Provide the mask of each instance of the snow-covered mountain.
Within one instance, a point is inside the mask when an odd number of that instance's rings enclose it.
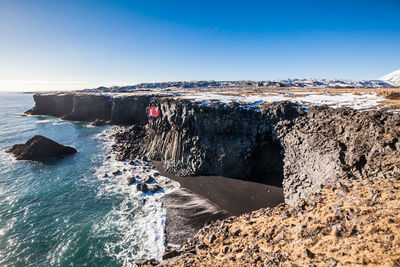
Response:
[[[400,70],[399,70],[392,72],[380,78],[380,80],[381,80],[396,86],[400,86]]]
[[[227,88],[231,87],[234,88],[241,87],[245,88],[252,87],[282,87],[319,88],[375,88],[392,87],[392,84],[382,80],[352,80],[330,79],[314,79],[311,78],[307,79],[291,79],[267,81],[184,81],[170,82],[148,83],[144,83],[128,86],[123,86],[101,87],[93,89],[86,89],[83,91],[92,92],[131,92],[139,89],[152,90],[181,89],[210,88]]]

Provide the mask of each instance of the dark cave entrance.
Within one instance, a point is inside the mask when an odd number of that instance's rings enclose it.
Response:
[[[283,171],[284,161],[284,150],[279,141],[273,139],[271,131],[256,137],[256,145],[249,159],[249,170],[247,180],[270,185],[280,187],[282,187],[283,177],[284,179]]]

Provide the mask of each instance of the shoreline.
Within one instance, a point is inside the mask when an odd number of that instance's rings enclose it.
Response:
[[[232,214],[222,209],[207,199],[185,188],[181,187],[170,193],[165,194],[160,200],[166,213],[166,218],[164,228],[166,245],[165,250],[166,254],[170,246],[178,248],[184,244],[189,239],[194,238],[198,231],[206,225],[216,221],[225,219],[232,216]]]
[[[198,176],[182,177],[169,174],[165,172],[161,161],[153,161],[151,163],[161,175],[177,182],[184,188],[191,191],[196,194],[205,198],[220,208],[236,216],[263,208],[270,207],[274,207],[284,202],[283,189],[279,187],[248,181],[220,176]]]
[[[208,224],[234,216],[234,217],[264,208],[274,207],[284,202],[283,193],[283,189],[278,187],[221,176],[205,176],[181,177],[169,174],[165,172],[161,161],[156,161],[152,160],[151,164],[161,175],[179,183],[181,187],[174,191],[163,196],[161,200],[163,207],[166,211],[166,219],[165,228],[166,242],[168,246],[177,247],[181,246],[189,239],[194,238],[198,231]]]
[[[179,247],[185,243],[188,239],[192,238],[206,225],[216,221],[225,219],[232,216],[237,216],[264,208],[274,207],[284,202],[283,189],[279,187],[263,184],[255,182],[220,176],[204,176],[182,177],[170,174],[165,172],[161,161],[145,161],[150,169],[154,168],[159,174],[159,175],[179,184],[179,187],[170,192],[165,193],[159,200],[166,212],[166,216],[164,228],[166,247],[166,253],[170,247]],[[117,131],[111,127],[108,134],[103,133],[101,137],[108,139],[114,144],[118,143],[113,136]],[[110,146],[109,156],[116,156],[120,153],[114,149]]]
[[[147,125],[122,126],[115,131],[113,150],[118,161],[144,161],[146,166],[157,170],[160,177],[183,187],[164,197],[164,211],[173,218],[163,220],[164,236],[171,244],[184,241],[210,220],[218,220],[211,224],[220,227],[205,240],[199,240],[196,244],[204,249],[203,243],[214,243],[218,230],[224,230],[228,237],[233,234],[238,242],[259,236],[255,233],[240,236],[241,224],[228,234],[222,224],[237,219],[251,220],[251,211],[274,206],[299,209],[304,212],[303,202],[321,191],[325,186],[341,182],[341,178],[352,180],[368,177],[383,178],[397,177],[400,173],[398,156],[400,151],[398,114],[376,110],[363,112],[350,108],[332,108],[326,105],[309,107],[305,112],[302,107],[287,101],[268,104],[256,109],[251,105],[243,106],[236,102],[231,105],[224,105],[220,103],[194,102],[189,99],[171,98],[150,99],[149,106],[158,106],[162,111],[162,117],[149,119]],[[117,98],[120,102],[114,102],[112,111],[105,110],[103,115],[123,117],[128,114],[119,112],[142,102],[136,99]],[[271,173],[282,173],[283,189],[247,181],[254,180],[259,175],[268,175],[264,181],[272,180]],[[166,259],[179,252],[185,253],[185,246],[203,234],[198,232],[178,251],[169,251],[168,246],[162,258]],[[99,105],[110,102],[108,98],[101,99],[81,96],[83,100]],[[236,252],[237,247],[224,247],[222,253]],[[166,171],[175,175],[167,174],[160,162],[150,161],[154,159],[164,159]],[[209,215],[217,215],[222,212],[219,217],[235,215],[223,221]],[[295,227],[289,222],[287,229],[296,231],[305,227]],[[197,174],[219,174],[225,176],[189,176]],[[73,102],[75,108],[83,107],[85,103]],[[259,248],[250,248],[249,253],[260,253]],[[328,221],[328,228],[340,227]],[[291,214],[281,213],[280,217],[289,218]],[[201,231],[207,231],[212,226],[206,225]],[[173,242],[173,235],[180,236],[179,240]],[[210,255],[218,254],[217,250],[212,250]],[[373,193],[370,197],[378,198],[378,194]],[[183,228],[189,224],[190,231]],[[143,177],[139,177],[139,182],[144,182]],[[240,177],[245,180],[227,178]],[[277,217],[278,226],[282,221]],[[286,204],[282,206],[283,196]],[[264,218],[272,217],[268,213]],[[178,216],[173,217],[173,210]],[[344,187],[343,192],[349,191]],[[278,237],[279,241],[285,238]]]

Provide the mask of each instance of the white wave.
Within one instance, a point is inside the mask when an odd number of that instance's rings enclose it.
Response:
[[[51,124],[53,125],[61,125],[72,124],[72,122],[66,121],[58,121],[60,122],[55,122]]]
[[[49,120],[37,120],[36,123],[48,123],[53,122],[56,120],[52,120],[48,119]]]
[[[179,187],[179,184],[163,176],[157,176],[156,181],[164,190],[158,192],[154,194],[149,192],[145,194],[137,190],[135,184],[131,185],[127,185],[127,178],[134,176],[143,179],[150,175],[154,176],[156,170],[152,169],[150,165],[142,161],[137,161],[135,165],[130,165],[128,161],[118,161],[113,158],[105,159],[103,166],[96,171],[97,176],[104,184],[98,192],[98,197],[116,198],[120,200],[110,211],[105,217],[103,221],[94,226],[93,231],[98,235],[113,236],[112,240],[105,243],[105,249],[107,254],[121,262],[124,266],[128,266],[132,265],[135,259],[152,258],[161,258],[164,252],[165,244],[165,232],[164,234],[166,213],[162,206],[160,199],[166,192],[170,192]],[[107,151],[112,155],[111,150],[112,140],[103,137],[102,139]],[[121,170],[122,174],[113,177],[111,173],[117,170]],[[111,130],[105,130],[100,136],[109,135]],[[107,173],[110,177],[103,177]]]

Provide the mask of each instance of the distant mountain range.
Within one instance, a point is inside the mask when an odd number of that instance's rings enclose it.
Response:
[[[400,86],[400,70],[398,70],[382,77],[378,80],[352,80],[330,79],[290,79],[266,81],[186,81],[168,82],[148,83],[144,83],[128,86],[99,87],[94,89],[86,89],[83,91],[92,92],[128,92],[137,90],[156,89],[176,89],[174,88],[187,89],[201,88],[220,87],[220,88],[227,87],[288,87],[333,88],[376,88]]]
[[[384,81],[395,86],[400,86],[400,70],[399,70],[392,72],[380,78],[380,80]]]

